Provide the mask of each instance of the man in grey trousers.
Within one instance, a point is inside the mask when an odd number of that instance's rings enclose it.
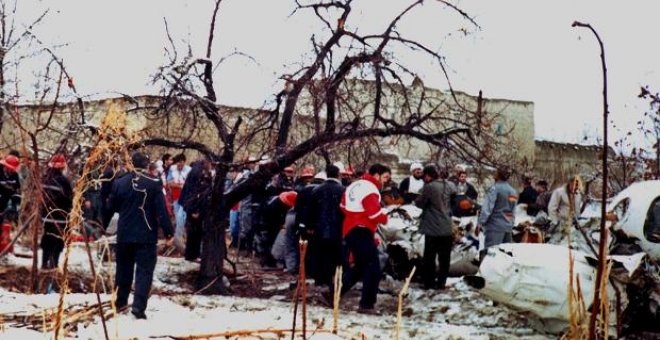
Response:
[[[498,169],[495,175],[495,183],[488,191],[484,201],[483,201],[481,213],[478,220],[478,226],[485,232],[485,248],[504,243],[512,243],[512,230],[514,222],[514,210],[518,199],[518,195],[516,190],[508,184],[509,172],[503,169]]]

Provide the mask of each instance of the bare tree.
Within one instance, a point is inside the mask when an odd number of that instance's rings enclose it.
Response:
[[[654,156],[650,166],[651,172],[647,178],[660,179],[660,94],[651,92],[648,87],[642,87],[639,97],[645,99],[649,100],[650,109],[644,114],[643,119],[638,122],[638,128],[644,135],[651,144],[652,152],[644,152],[650,156]]]
[[[171,62],[162,68],[154,79],[163,85],[163,103],[151,114],[174,122],[186,122],[213,127],[213,136],[207,141],[187,137],[180,133],[180,140],[166,135],[152,135],[141,142],[145,145],[197,150],[215,162],[216,176],[210,200],[213,208],[203,222],[205,233],[199,281],[204,293],[225,293],[221,278],[223,262],[226,253],[225,232],[229,208],[242,198],[263,187],[272,176],[289,164],[315,153],[328,160],[335,149],[356,150],[355,143],[372,147],[401,138],[414,139],[483,164],[494,165],[498,159],[497,149],[502,143],[492,123],[498,118],[496,113],[488,113],[482,109],[481,100],[471,107],[451,87],[443,56],[433,48],[405,36],[396,26],[402,18],[413,15],[424,1],[413,1],[389,22],[381,33],[363,35],[350,27],[353,0],[325,1],[297,1],[293,15],[310,12],[324,24],[328,33],[323,42],[312,36],[313,57],[296,72],[282,76],[286,81],[286,87],[275,95],[273,108],[248,112],[223,111],[219,105],[214,74],[217,64],[212,61],[212,49],[222,1],[215,0],[204,58],[192,58],[190,51],[180,60],[171,38],[168,50]],[[394,58],[396,49],[406,49],[420,53],[434,61],[449,85],[450,92],[440,98],[431,98],[424,87],[410,88],[403,79],[416,77],[404,61]],[[272,157],[246,180],[226,192],[223,181],[230,166],[242,166],[249,151]],[[432,1],[432,5],[443,6],[463,18],[472,26],[478,27],[472,18],[449,1]],[[506,135],[510,128],[500,129],[500,134]]]
[[[18,0],[0,0],[0,133],[7,118],[6,115],[8,101],[12,98],[9,87],[12,83],[12,74],[15,70],[18,64],[40,53],[40,51],[29,48],[30,43],[34,41],[35,37],[31,34],[31,30],[37,25],[41,23],[48,14],[48,9],[42,12],[34,18],[31,22],[23,23],[17,21],[17,14],[19,10]]]

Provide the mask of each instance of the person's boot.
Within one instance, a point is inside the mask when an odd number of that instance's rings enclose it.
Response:
[[[261,261],[261,265],[264,270],[272,270],[277,269],[277,261],[269,254],[264,254]]]
[[[141,311],[131,310],[131,314],[137,319],[141,319],[146,320],[147,318],[146,314],[145,313]]]

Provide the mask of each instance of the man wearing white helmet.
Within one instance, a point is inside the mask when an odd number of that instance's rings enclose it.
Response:
[[[406,204],[412,203],[419,195],[422,188],[424,184],[423,178],[423,167],[420,163],[416,162],[410,165],[410,169],[411,175],[403,180],[399,186],[399,190],[403,197]]]

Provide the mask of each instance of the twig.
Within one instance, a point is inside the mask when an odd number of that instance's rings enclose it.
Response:
[[[305,266],[305,258],[307,246],[307,241],[303,240],[300,240],[299,245],[300,256],[299,273],[296,289],[294,293],[294,309],[292,325],[292,332],[291,339],[293,340],[295,336],[296,325],[297,317],[298,303],[301,295],[303,296],[303,338],[305,338],[306,308],[306,301],[305,303],[306,295]]]
[[[337,334],[339,313],[339,304],[341,296],[342,282],[342,267],[337,265],[334,281],[333,312],[333,325],[332,330],[333,334]]]
[[[84,225],[82,227],[83,235],[85,242],[85,246],[92,276],[94,279],[92,286],[92,288],[96,296],[97,301],[98,305],[98,312],[101,319],[104,332],[105,339],[109,340],[108,330],[107,329],[106,320],[102,305],[100,294],[98,290],[97,281],[97,275],[93,260],[89,243],[89,239],[86,228]],[[79,194],[82,195],[82,192]]]
[[[400,339],[400,328],[402,316],[402,312],[403,296],[407,293],[409,285],[416,270],[416,267],[413,267],[402,288],[398,295],[398,303],[397,318],[395,332],[395,338],[398,340]]]
[[[302,290],[302,320],[303,324],[302,325],[303,339],[306,339],[307,309],[306,308],[307,290],[306,279],[305,264],[305,260],[307,248],[307,241],[303,240],[301,243],[300,258],[301,256],[300,272],[301,280],[300,282]]]

